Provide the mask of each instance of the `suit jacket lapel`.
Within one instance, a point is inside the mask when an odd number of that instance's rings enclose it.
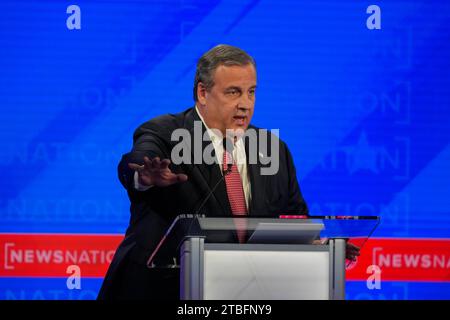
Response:
[[[204,181],[208,186],[208,192],[203,196],[207,197],[216,184],[219,183],[211,196],[211,198],[215,199],[222,209],[222,212],[210,212],[209,215],[222,216],[231,216],[231,210],[226,190],[225,182],[222,178],[223,176],[220,170],[220,167],[217,163],[209,164],[204,163],[203,158],[200,164],[193,164],[194,167],[198,168]],[[188,129],[191,135],[191,160],[195,159],[194,154],[195,150],[194,145],[194,139],[202,139],[202,146],[201,151],[203,152],[212,142],[209,140],[203,142],[203,135],[206,129],[196,111],[194,107],[192,111],[192,116],[187,119],[185,127]],[[194,133],[194,121],[200,121],[201,125],[201,136],[197,137]]]
[[[250,163],[249,146],[249,139],[245,139],[245,147],[248,171],[251,189],[251,200],[248,215],[262,215],[265,213],[261,211],[261,207],[265,201],[265,189],[266,177],[261,174],[261,169],[260,154],[257,155],[256,159],[257,159],[256,163]]]

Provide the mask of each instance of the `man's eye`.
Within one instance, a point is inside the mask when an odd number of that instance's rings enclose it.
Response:
[[[238,91],[236,90],[231,90],[227,92],[229,95],[237,95],[238,93]]]

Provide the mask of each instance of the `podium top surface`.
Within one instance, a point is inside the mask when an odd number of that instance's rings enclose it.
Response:
[[[238,243],[238,233],[245,232],[245,243],[280,244],[310,244],[320,238],[369,238],[377,227],[380,221],[379,217],[373,216],[311,216],[281,215],[277,217],[257,217],[253,216],[235,217],[208,217],[201,215],[194,215],[184,214],[175,218],[151,256],[149,260],[153,261],[156,256],[174,257],[182,244],[187,238],[198,237],[204,238],[206,243]]]
[[[375,216],[311,216],[281,215],[277,218],[259,217],[211,217],[187,215],[180,215],[175,220],[172,226],[176,225],[183,226],[181,229],[185,236],[194,236],[202,234],[208,238],[208,234],[214,234],[234,232],[238,229],[242,230],[246,230],[248,235],[250,236],[257,232],[264,232],[271,235],[274,240],[278,237],[295,240],[295,235],[299,236],[313,235],[323,238],[347,238],[370,237],[378,225],[380,221],[379,217]]]

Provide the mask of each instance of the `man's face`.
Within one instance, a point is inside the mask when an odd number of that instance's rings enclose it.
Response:
[[[236,129],[246,130],[251,120],[254,110],[256,83],[256,71],[253,65],[249,64],[244,66],[228,66],[220,65],[213,73],[214,85],[208,92],[203,84],[199,83],[197,91],[198,99],[198,107],[208,127],[220,130],[224,134],[229,129],[238,130]]]

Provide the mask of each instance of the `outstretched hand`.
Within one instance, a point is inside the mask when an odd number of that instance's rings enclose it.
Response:
[[[149,186],[166,187],[177,183],[187,181],[188,177],[184,174],[176,174],[171,171],[169,167],[170,161],[169,159],[164,159],[162,160],[158,157],[151,159],[145,156],[143,165],[139,165],[135,163],[128,163],[129,167],[138,173],[138,177],[140,185]]]
[[[360,247],[357,246],[349,242],[347,242],[346,245],[346,259],[353,261],[356,261],[357,258],[360,254]]]

